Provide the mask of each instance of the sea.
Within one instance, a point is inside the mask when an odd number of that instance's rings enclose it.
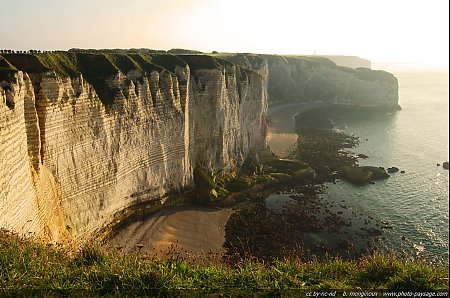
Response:
[[[403,107],[401,111],[376,114],[363,114],[347,113],[343,115],[336,115],[333,120],[336,128],[348,134],[353,134],[360,138],[360,145],[351,150],[358,154],[365,154],[370,158],[360,160],[359,164],[389,167],[395,166],[405,173],[397,172],[388,179],[365,187],[358,187],[345,183],[330,184],[323,195],[335,199],[344,198],[358,208],[375,215],[379,219],[389,223],[392,228],[385,230],[380,246],[382,250],[403,255],[422,257],[433,263],[449,265],[449,171],[442,167],[443,162],[449,160],[449,118],[448,73],[443,71],[403,70],[394,73],[399,82],[399,104]]]
[[[400,111],[377,113],[337,113],[331,117],[336,129],[360,138],[360,145],[350,150],[356,154],[365,154],[370,158],[358,160],[360,165],[367,165],[400,168],[399,172],[391,174],[390,178],[362,187],[354,186],[342,181],[335,184],[329,182],[322,196],[327,201],[345,201],[352,205],[352,209],[371,215],[380,221],[389,223],[390,229],[385,229],[378,245],[379,251],[388,254],[421,258],[433,263],[448,266],[449,262],[449,171],[442,167],[443,162],[449,160],[449,120],[448,71],[398,70],[393,72],[399,83],[399,104],[403,107]]]

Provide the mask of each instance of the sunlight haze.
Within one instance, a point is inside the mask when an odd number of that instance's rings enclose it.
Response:
[[[20,50],[36,49],[105,48],[143,48],[160,49],[183,48],[209,52],[214,50],[224,52],[249,52],[275,54],[334,55],[353,55],[368,59],[375,63],[392,63],[412,67],[433,67],[448,68],[449,18],[447,0],[414,1],[397,0],[365,1],[350,0],[334,1],[329,0],[299,1],[280,0],[275,1],[209,0],[174,1],[136,0],[127,2],[114,0],[89,0],[69,1],[42,0],[38,1],[3,1],[0,16],[1,33],[0,48]]]

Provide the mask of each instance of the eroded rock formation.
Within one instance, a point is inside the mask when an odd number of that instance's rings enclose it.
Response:
[[[199,163],[214,170],[232,167],[242,162],[248,152],[265,146],[265,128],[264,115],[267,104],[261,76],[249,70],[244,70],[235,65],[224,65],[209,57],[198,56],[196,61],[192,61],[193,71],[183,59],[150,72],[139,69],[129,70],[126,74],[119,70],[102,79],[109,94],[101,87],[101,81],[91,84],[85,79],[89,74],[62,76],[41,66],[37,70],[26,66],[40,63],[33,56],[23,55],[9,59],[20,70],[11,72],[8,80],[3,80],[0,89],[1,160],[0,173],[0,212],[1,226],[23,233],[31,232],[50,240],[58,240],[90,236],[101,226],[113,220],[116,212],[141,200],[151,200],[191,186],[193,166]],[[194,67],[208,59],[213,63],[211,68],[198,68]],[[110,94],[112,98],[100,98]]]

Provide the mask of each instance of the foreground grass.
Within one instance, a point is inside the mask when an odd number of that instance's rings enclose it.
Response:
[[[322,261],[301,262],[294,260],[288,260],[265,263],[254,260],[244,260],[231,264],[220,262],[199,265],[178,258],[160,259],[152,259],[139,255],[125,255],[118,252],[105,251],[91,244],[71,254],[61,247],[45,245],[24,239],[5,231],[0,231],[0,296],[16,290],[38,291],[39,295],[61,291],[66,294],[73,290],[74,296],[81,290],[100,295],[141,295],[148,294],[164,296],[198,296],[214,294],[223,294],[227,296],[298,296],[302,290],[331,290],[380,289],[430,291],[448,291],[448,272],[446,268],[439,268],[420,261],[411,261],[374,255],[357,261],[345,261],[341,259],[333,259]]]

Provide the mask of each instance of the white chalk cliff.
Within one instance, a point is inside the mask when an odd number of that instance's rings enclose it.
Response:
[[[272,96],[279,101],[290,99],[309,100],[326,98],[335,103],[367,105],[396,105],[398,100],[396,82],[367,80],[352,73],[317,64],[311,65],[279,57],[266,58],[250,56],[237,63],[202,55],[171,56],[163,55],[151,57],[155,66],[149,67],[149,57],[142,55],[146,60],[130,60],[134,66],[127,69],[120,63],[114,64],[121,56],[107,56],[113,66],[107,75],[95,77],[87,68],[97,65],[80,64],[80,74],[60,75],[69,66],[53,67],[50,63],[45,66],[40,63],[47,57],[43,53],[38,59],[32,55],[3,55],[12,68],[0,77],[0,227],[14,230],[22,234],[32,234],[49,241],[86,240],[105,225],[113,221],[117,212],[146,200],[155,200],[165,195],[192,187],[193,168],[200,165],[213,171],[229,171],[239,165],[251,151],[265,147],[267,98]],[[91,59],[93,54],[68,55],[60,53],[66,59]],[[0,68],[6,64],[0,60]]]

